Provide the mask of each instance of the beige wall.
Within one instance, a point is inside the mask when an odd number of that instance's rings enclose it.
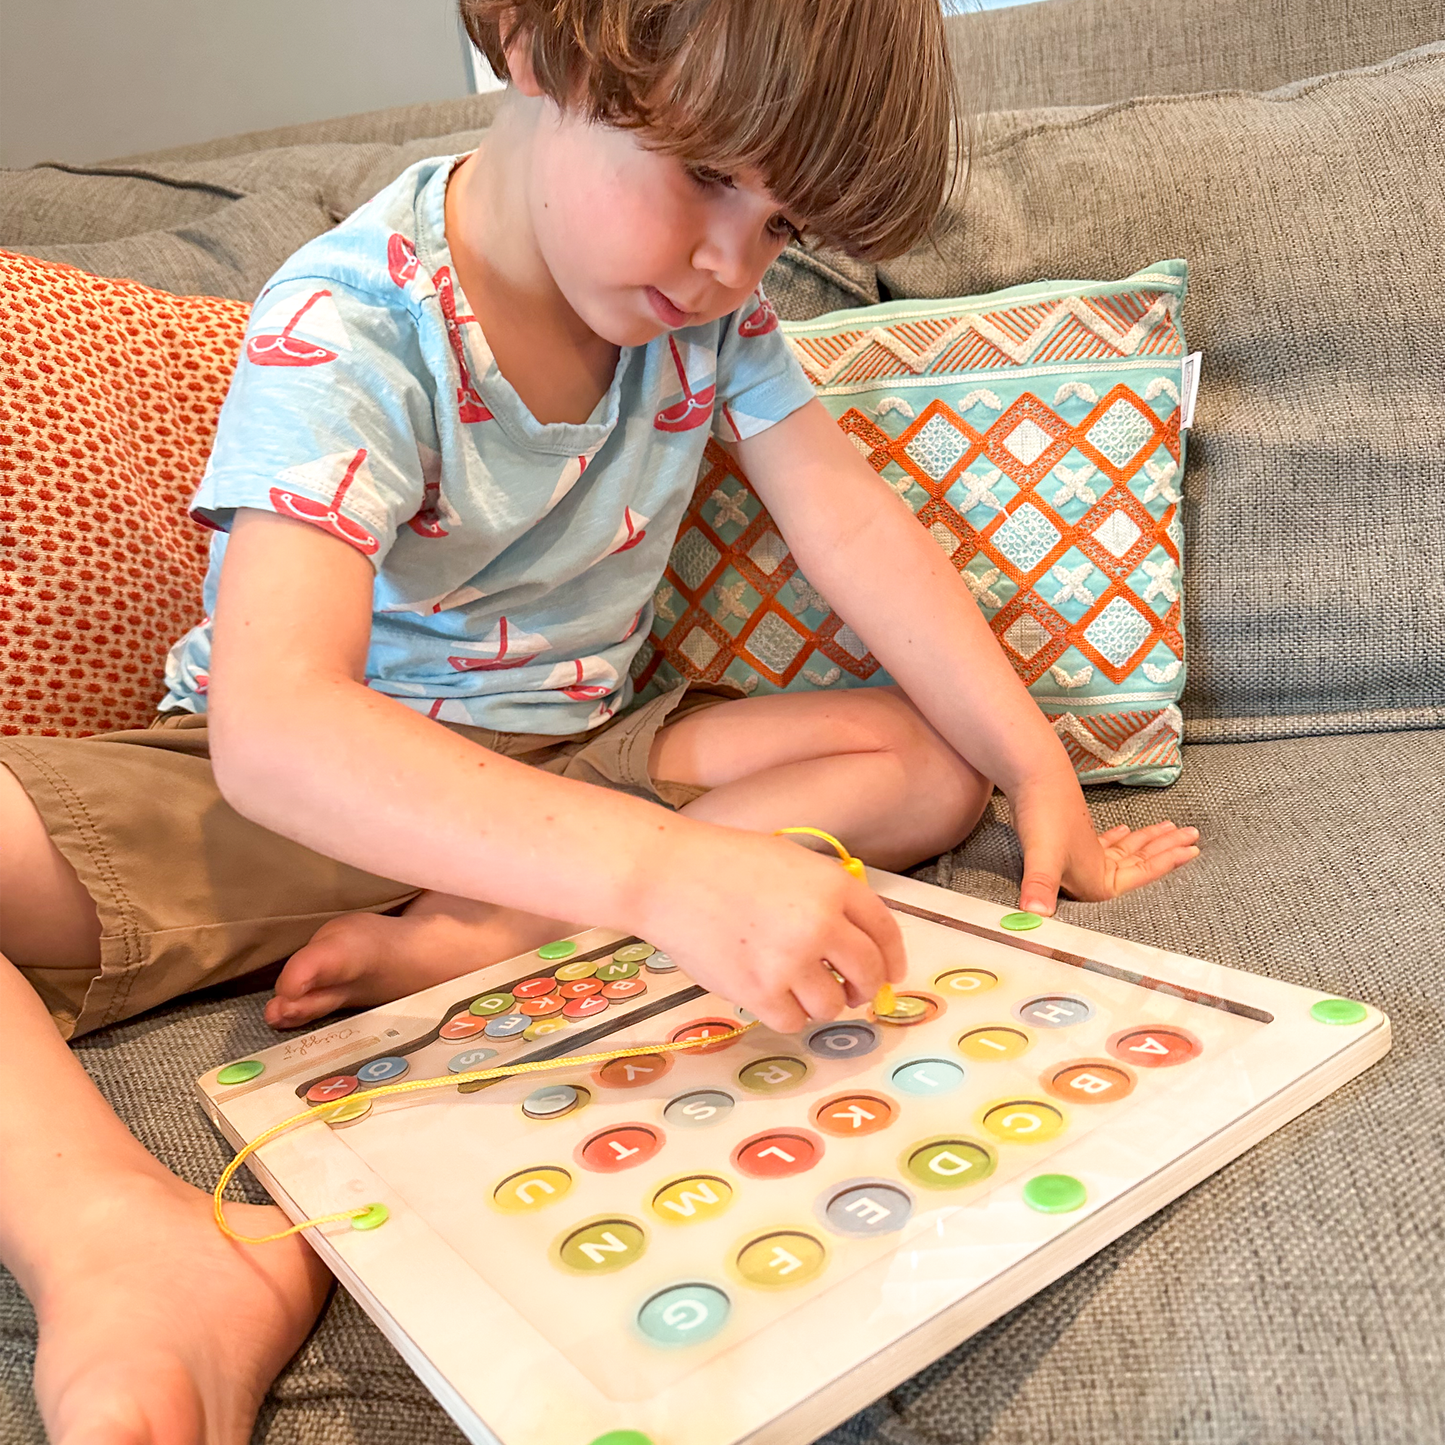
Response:
[[[43,159],[87,162],[286,124],[465,94],[471,88],[453,0],[0,0],[0,166],[24,166]]]

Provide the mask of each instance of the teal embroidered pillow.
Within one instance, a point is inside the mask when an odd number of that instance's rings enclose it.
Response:
[[[1173,259],[1114,283],[1044,282],[971,298],[899,301],[783,324],[784,332],[830,414],[955,564],[1009,659],[1055,727],[1083,781],[1165,785],[1179,776],[1184,666],[1180,489],[1184,456],[1180,426],[1185,348],[1179,313],[1187,284],[1185,262]],[[855,687],[891,681],[876,660],[800,573],[771,519],[728,454],[712,444],[654,604],[652,631],[633,668],[638,690],[651,692],[682,679],[730,680],[749,692]]]

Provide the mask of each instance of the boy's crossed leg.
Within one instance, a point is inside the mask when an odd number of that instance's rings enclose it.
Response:
[[[867,863],[897,871],[952,847],[972,830],[988,801],[993,786],[955,752],[895,687],[830,694],[814,693],[733,700],[689,713],[660,731],[651,749],[651,777],[710,790],[681,810],[703,821],[756,832],[804,824],[833,833]],[[293,955],[280,975],[265,1017],[275,1027],[295,1028],[338,1008],[375,1005],[522,952],[586,925],[444,895],[425,892],[397,916],[354,913],[324,923],[310,943]]]
[[[110,1108],[61,1037],[40,998],[4,954],[0,954],[0,1234],[0,1256],[30,1297],[40,1326],[34,1389],[50,1441],[62,1445],[243,1445],[269,1382],[304,1339],[325,1298],[330,1277],[299,1236],[253,1249],[226,1241],[213,1226],[210,1196],[182,1182],[150,1156]],[[18,963],[34,968],[97,968],[99,930],[93,903],[50,840],[28,797],[8,770],[0,766],[0,940]],[[264,1234],[287,1225],[275,1206],[232,1205],[240,1229]]]
[[[269,1381],[302,1342],[324,1299],[330,1277],[300,1238],[247,1248],[224,1240],[213,1227],[210,1198],[176,1178],[146,1151],[110,1109],[60,1036],[38,996],[5,955],[0,953],[0,1088],[10,1103],[0,1114],[0,1255],[35,1303],[40,1332],[34,1388],[51,1439],[60,1445],[242,1445]],[[740,700],[691,713],[658,734],[651,758],[652,776],[711,789],[683,811],[722,825],[761,830],[804,823],[840,834],[867,861],[898,868],[949,846],[972,829],[991,787],[952,751],[896,691],[878,689],[832,697],[816,695]],[[351,914],[327,924],[282,972],[303,1020],[344,1004],[380,1002],[537,945],[573,927],[569,923],[437,894],[423,894],[400,917]],[[12,774],[0,766],[0,834],[7,840],[0,866],[0,945],[28,969],[97,969],[99,927],[93,903]],[[231,1211],[248,1234],[285,1227],[276,1207],[233,1205]]]

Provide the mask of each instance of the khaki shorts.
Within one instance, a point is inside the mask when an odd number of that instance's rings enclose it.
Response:
[[[150,728],[77,739],[0,737],[0,760],[24,786],[54,842],[96,902],[102,928],[100,970],[24,969],[66,1038],[129,1018],[185,993],[229,980],[287,957],[307,942],[322,923],[345,913],[396,910],[422,890],[333,861],[244,819],[223,800],[212,777],[205,715],[159,716]],[[637,706],[589,732],[563,736],[502,733],[466,725],[442,724],[482,746],[555,774],[615,789],[677,809],[706,789],[651,779],[647,765],[652,743],[663,724],[742,694],[728,687],[693,684]]]

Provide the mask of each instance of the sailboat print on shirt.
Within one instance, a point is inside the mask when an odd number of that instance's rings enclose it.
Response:
[[[645,527],[650,518],[633,510],[629,507],[625,507],[623,516],[606,555],[613,555],[630,550],[640,544],[646,537]]]
[[[260,317],[245,346],[245,359],[258,366],[314,366],[335,360],[340,351],[349,349],[348,335],[330,291],[319,288],[298,305],[293,295],[278,303]]]
[[[285,487],[270,488],[270,501],[278,513],[316,526],[368,555],[375,553],[380,546],[378,538],[359,523],[342,514],[340,508],[348,496],[353,511],[370,512],[385,518],[386,508],[378,494],[366,462],[367,449],[363,447],[353,452],[340,452],[282,471],[281,478],[317,491],[333,490],[330,502],[319,502]]]
[[[419,264],[414,246],[407,238],[399,233],[392,233],[388,242],[388,268],[392,281],[400,288],[404,288],[416,276]]]
[[[686,366],[675,337],[669,334],[668,343],[683,393],[682,398],[664,407],[655,415],[654,428],[667,432],[682,432],[704,425],[710,420],[716,391],[715,383],[711,383],[694,391],[690,383]],[[684,349],[701,359],[707,355],[703,348],[691,346],[684,342]]]
[[[607,697],[616,690],[619,676],[615,668],[599,656],[591,656],[556,664],[543,682],[539,686],[539,690],[558,690],[573,701],[590,701]]]
[[[779,319],[775,310],[770,302],[759,289],[753,293],[758,303],[757,307],[737,325],[739,337],[752,338],[768,334],[778,327]]]
[[[449,528],[460,521],[459,514],[453,509],[441,490],[441,454],[418,442],[424,489],[422,502],[417,512],[406,523],[417,535],[431,539],[440,539],[449,535]]]
[[[519,668],[529,664],[551,645],[544,636],[515,630],[504,614],[484,639],[479,644],[453,643],[459,647],[477,647],[476,656],[449,656],[447,660],[451,667],[459,671],[489,671]]]
[[[460,383],[457,391],[458,413],[460,420],[465,423],[483,422],[492,419],[492,414],[482,401],[473,384],[466,360],[464,344],[460,329],[461,324],[477,321],[472,315],[459,316],[456,309],[456,289],[450,268],[444,265],[435,273],[434,282],[450,344],[459,369]]]

